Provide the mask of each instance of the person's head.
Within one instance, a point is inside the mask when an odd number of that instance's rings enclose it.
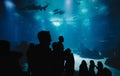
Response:
[[[92,65],[96,65],[95,64],[93,60],[90,60],[90,64]]]
[[[100,61],[98,61],[97,64],[98,67],[102,69],[103,69],[103,63]]]
[[[56,42],[55,41],[52,45],[53,50],[56,50],[58,47],[58,43]]]
[[[71,53],[71,49],[69,48],[68,47],[65,51],[66,56],[67,55]]]
[[[38,32],[38,38],[41,44],[48,44],[46,45],[50,44],[51,40],[51,37],[49,31],[42,31]]]
[[[83,65],[87,65],[86,61],[84,60],[83,59],[81,64]]]
[[[59,36],[59,40],[60,42],[64,42],[64,40],[63,36]]]

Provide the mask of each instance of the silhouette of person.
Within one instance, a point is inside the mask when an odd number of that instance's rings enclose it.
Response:
[[[28,65],[31,65],[31,69],[30,67],[31,71],[31,75],[34,76],[41,76],[42,75],[47,76],[48,73],[49,75],[50,67],[50,63],[49,65],[50,61],[51,58],[50,57],[51,52],[51,48],[49,47],[50,45],[51,40],[51,36],[49,31],[42,31],[38,32],[38,35],[37,36],[40,43],[34,46],[34,50],[31,51],[30,56],[31,54],[30,64]]]
[[[56,45],[56,49],[54,51],[56,51],[56,58],[57,58],[57,63],[56,63],[58,66],[57,67],[59,68],[59,73],[61,72],[61,74],[64,72],[64,45],[63,45],[64,39],[63,36],[60,36],[58,37],[58,42],[57,43],[55,42]],[[53,44],[54,44],[54,43]],[[59,74],[60,75],[60,74]],[[58,75],[57,76],[58,76]]]
[[[93,60],[90,60],[89,71],[89,76],[95,76],[95,70],[94,72],[95,66],[95,64]]]
[[[54,70],[55,76],[61,76],[64,70],[64,59],[63,48],[62,50],[61,45],[57,42],[53,42],[52,46],[53,50],[52,53],[53,51],[54,64],[53,62],[54,66]]]
[[[82,61],[79,67],[79,76],[89,76],[89,74],[87,64],[85,60],[82,60]]]
[[[75,62],[74,58],[73,53],[72,53],[70,48],[67,48],[65,51],[65,62],[66,60],[65,65],[65,70],[66,76],[74,76],[74,66]]]
[[[4,40],[0,40],[0,68],[1,72],[0,70],[0,76],[4,75],[5,76],[6,75],[7,76],[6,73],[11,75],[9,72],[10,68],[11,68],[9,63],[10,61],[9,62],[9,57],[10,51],[9,53],[10,47],[9,48],[10,44],[8,41]]]
[[[58,44],[62,47],[60,48],[64,50],[64,44],[63,46],[64,38],[63,36],[59,36],[58,39],[58,41],[59,39]]]
[[[0,40],[0,52],[1,50],[0,57],[0,76],[5,76],[9,75],[12,76],[21,76],[22,75],[23,76],[23,73],[21,68],[19,64],[19,60],[21,56],[22,55],[16,52],[12,52],[10,49],[10,42],[6,40]]]
[[[96,68],[98,69],[97,74],[97,76],[103,76],[103,63],[100,61],[97,62],[97,67]]]
[[[112,76],[112,72],[107,68],[105,67],[103,70],[103,76]]]

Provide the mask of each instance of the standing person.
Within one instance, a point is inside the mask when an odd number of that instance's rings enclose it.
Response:
[[[74,66],[75,62],[74,58],[73,53],[72,53],[70,48],[69,48],[65,50],[65,62],[66,60],[65,65],[65,72],[66,76],[74,76]]]
[[[82,60],[82,61],[79,67],[79,76],[89,76],[88,73],[89,75],[87,64],[85,60]]]
[[[24,76],[24,74],[20,65],[19,66],[19,61],[22,55],[19,53],[11,50],[10,47],[10,42],[6,40],[0,40],[0,76],[9,76],[7,75],[12,76]]]
[[[40,43],[36,45],[34,45],[34,49],[32,49],[32,51],[28,54],[31,54],[27,56],[32,56],[28,58],[30,63],[29,65],[31,66],[30,70],[31,68],[31,75],[34,76],[41,76],[42,75],[47,76],[48,73],[49,75],[50,66],[49,62],[50,64],[50,58],[51,48],[48,46],[50,46],[51,38],[49,31],[42,31],[38,32],[38,35],[37,36]]]
[[[58,45],[58,49],[59,53],[58,56],[59,54],[59,58],[61,62],[61,64],[59,65],[62,65],[58,67],[61,67],[61,71],[63,74],[64,70],[64,57],[65,59],[64,54],[64,47],[63,43],[64,41],[64,37],[63,36],[59,36],[58,39],[58,43],[57,41]]]
[[[62,50],[64,50],[64,44],[63,46],[64,38],[63,36],[59,36],[58,39],[58,41],[59,39],[58,44],[60,44]]]
[[[53,63],[54,61],[53,65],[54,63],[54,68],[55,76],[62,76],[62,75],[64,71],[64,54],[63,50],[61,46],[58,42],[53,42],[52,46],[53,50],[52,52],[53,58]]]
[[[96,76],[95,73],[95,69],[94,71],[95,67],[95,64],[93,60],[90,60],[89,71],[89,76]]]
[[[97,74],[97,76],[103,76],[103,63],[100,61],[97,62],[97,67],[96,68],[98,69]]]
[[[103,69],[103,76],[112,76],[112,74],[111,70],[106,67]]]

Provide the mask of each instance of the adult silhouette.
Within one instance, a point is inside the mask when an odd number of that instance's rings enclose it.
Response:
[[[79,67],[79,76],[89,76],[88,73],[89,75],[87,64],[85,60],[82,60],[82,61]]]
[[[111,70],[105,67],[103,70],[103,76],[112,76],[112,72],[110,71]]]
[[[72,53],[70,48],[67,48],[65,51],[65,62],[66,60],[65,65],[65,72],[66,76],[74,76],[74,66],[75,62],[74,58],[73,53]]]
[[[64,41],[64,37],[63,36],[59,36],[58,39],[59,40],[58,43],[63,51],[64,51],[64,47],[63,43]]]
[[[10,56],[10,51],[9,53],[10,49],[10,45],[9,41],[4,40],[0,40],[0,68],[1,72],[0,70],[0,76],[4,75],[5,76],[6,74],[6,73],[10,75],[11,75],[11,69],[10,71],[11,66],[10,59],[12,59],[8,56]]]
[[[95,69],[95,64],[93,60],[90,60],[89,71],[89,76],[96,76],[94,69]]]
[[[62,49],[60,44],[57,42],[53,42],[52,46],[53,50],[52,52],[53,52],[52,56],[53,54],[53,58],[54,70],[55,76],[61,76],[64,70],[64,56],[63,49]]]
[[[57,69],[55,71],[55,75],[57,76],[61,76],[63,74],[64,70],[64,47],[63,43],[64,41],[64,37],[63,36],[59,36],[58,38],[58,42],[53,42],[52,47],[53,47],[54,59],[54,66],[55,64],[54,69]]]
[[[31,52],[32,53],[28,53],[31,55],[28,55],[32,57],[27,57],[31,59],[29,59],[30,63],[29,65],[32,67],[30,67],[31,71],[31,75],[34,76],[42,76],[40,75],[48,76],[46,75],[50,73],[50,63],[49,65],[50,61],[51,58],[50,57],[51,50],[49,46],[50,46],[51,39],[51,35],[50,35],[49,31],[42,31],[38,32],[38,35],[37,36],[40,43],[34,46],[34,47]]]
[[[14,76],[23,76],[24,75],[21,68],[19,64],[19,60],[21,56],[22,55],[16,52],[12,52],[10,49],[10,42],[6,40],[0,40],[0,52],[1,50],[0,55],[0,76],[9,76],[7,75]]]
[[[97,62],[97,67],[95,68],[99,69],[97,71],[97,76],[103,76],[103,63],[100,61]]]

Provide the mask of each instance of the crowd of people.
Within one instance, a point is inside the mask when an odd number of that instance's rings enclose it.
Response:
[[[102,62],[100,61],[97,62],[97,65],[95,65],[94,60],[90,60],[90,62],[89,69],[85,60],[82,60],[82,61],[79,67],[79,76],[112,76],[112,73],[108,68],[104,67]],[[97,70],[97,72],[95,72],[95,67]]]
[[[0,40],[0,51],[1,49],[0,58],[0,75],[6,76],[10,75],[11,76],[42,76],[40,75],[47,76],[74,76],[75,71],[74,69],[75,63],[74,56],[71,49],[70,48],[64,49],[64,44],[63,46],[64,38],[63,36],[59,36],[58,39],[58,41],[52,43],[52,48],[50,48],[51,42],[51,36],[49,31],[40,31],[37,36],[40,43],[38,44],[30,43],[26,53],[27,60],[28,66],[28,71],[26,72],[23,71],[19,63],[19,61],[22,55],[17,52],[13,51],[10,50],[10,42],[5,40]],[[98,62],[98,65],[96,66],[95,65],[93,60],[90,61],[90,66],[88,70],[88,68],[85,60],[83,60],[79,67],[79,76],[112,76],[112,73],[108,68],[104,67],[103,66],[102,62]],[[94,69],[95,67],[98,69],[97,74],[95,73]]]

